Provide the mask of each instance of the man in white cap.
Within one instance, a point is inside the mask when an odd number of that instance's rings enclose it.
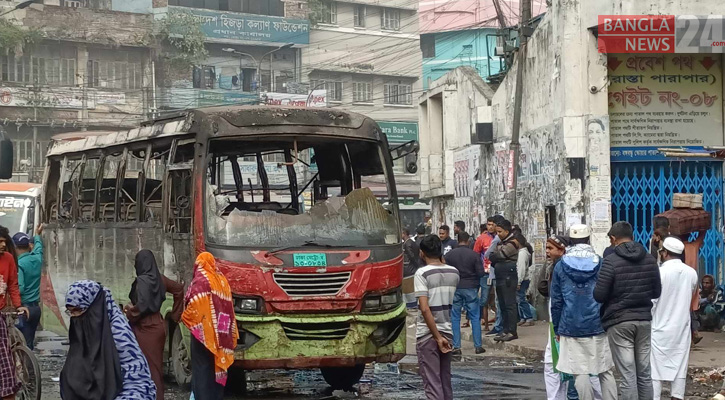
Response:
[[[694,269],[683,263],[682,254],[685,246],[680,239],[673,237],[666,237],[659,252],[660,259],[664,261],[660,268],[660,276],[662,284],[662,292],[660,298],[653,300],[652,317],[651,370],[655,400],[659,400],[661,395],[662,382],[667,381],[671,383],[671,399],[684,399],[691,338],[690,321],[690,307],[692,298],[698,287],[698,277]]]
[[[617,387],[613,372],[614,365],[607,337],[600,321],[600,304],[594,300],[593,293],[602,261],[590,244],[590,228],[585,225],[573,225],[569,231],[571,245],[553,270],[550,293],[551,297],[551,319],[559,346],[558,362],[555,367],[558,371],[575,376],[575,386],[581,400],[592,400],[597,398],[617,400]],[[591,377],[597,377],[596,382],[593,386]]]

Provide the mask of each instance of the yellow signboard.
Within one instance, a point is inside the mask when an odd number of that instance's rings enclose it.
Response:
[[[608,57],[609,79],[610,83],[608,92],[612,154],[615,158],[615,148],[639,148],[639,155],[646,156],[641,148],[654,148],[667,146],[682,147],[696,147],[714,145],[723,145],[723,101],[722,64],[720,55],[704,54],[657,54],[653,55],[613,54]]]

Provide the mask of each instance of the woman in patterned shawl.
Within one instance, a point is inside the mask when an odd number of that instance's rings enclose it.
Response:
[[[195,400],[222,399],[227,377],[227,371],[234,361],[234,351],[238,337],[230,286],[222,273],[216,268],[215,259],[210,253],[204,252],[198,255],[195,265],[194,275],[185,297],[186,308],[181,318],[192,334],[191,342],[192,364],[192,389]]]
[[[98,296],[104,296],[106,313],[110,326],[111,335],[116,349],[122,377],[122,385],[114,400],[156,400],[156,388],[151,378],[149,366],[127,321],[119,307],[115,303],[110,290],[95,281],[85,280],[73,283],[69,288],[66,298],[66,309],[72,318],[80,317],[88,311]],[[81,379],[90,380],[86,377],[80,376],[72,370],[75,365],[81,365],[80,360],[70,357],[74,353],[80,356],[84,352],[74,352],[73,346],[85,345],[78,342],[76,336],[72,335],[68,358],[61,374],[61,396],[64,400],[69,399],[85,399],[86,397],[75,388],[82,387],[90,387],[101,384],[105,386],[103,382],[77,382]],[[97,340],[102,341],[104,336],[99,333]],[[93,329],[92,325],[87,328]],[[74,361],[73,365],[68,363]]]

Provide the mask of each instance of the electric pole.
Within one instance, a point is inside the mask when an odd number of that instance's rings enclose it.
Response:
[[[527,47],[528,24],[531,19],[531,0],[521,0],[520,5],[519,38],[520,43],[517,58],[517,69],[514,108],[512,138],[510,148],[513,153],[513,186],[513,191],[511,204],[510,217],[515,219],[515,214],[517,207],[518,172],[519,168],[520,152],[520,131],[522,107],[524,71]]]

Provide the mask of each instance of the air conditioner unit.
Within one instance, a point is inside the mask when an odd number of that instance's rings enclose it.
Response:
[[[471,144],[493,144],[493,124],[490,122],[485,122],[483,123],[476,123],[476,128],[472,135],[471,140]]]

